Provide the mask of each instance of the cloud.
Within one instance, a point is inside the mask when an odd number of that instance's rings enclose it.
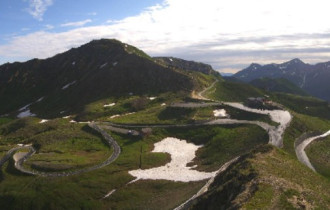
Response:
[[[96,16],[97,14],[97,12],[91,12],[86,15],[92,16]]]
[[[62,24],[61,23],[61,27],[78,27],[86,25],[88,23],[92,22],[92,20],[90,19],[86,19],[86,20],[74,22],[70,22]]]
[[[253,62],[267,63],[272,62],[281,62],[298,56],[308,62],[315,62],[330,60],[330,49],[326,46],[330,46],[330,26],[327,21],[330,17],[327,0],[279,0],[275,1],[251,0],[234,0],[230,1],[208,0],[201,1],[197,0],[166,0],[162,3],[148,8],[137,15],[114,21],[110,21],[106,24],[97,26],[72,29],[65,32],[52,33],[41,31],[13,38],[10,43],[0,46],[0,56],[8,58],[19,57],[33,58],[31,57],[45,58],[66,50],[74,46],[78,46],[93,39],[106,38],[115,38],[136,46],[140,48],[153,56],[168,55],[209,63],[215,68],[220,70],[224,69],[237,70],[245,67]],[[91,20],[63,24],[63,26],[82,26]]]
[[[37,19],[37,20],[41,21],[43,20],[43,16],[44,14],[47,10],[47,8],[53,4],[53,0],[23,0],[29,2],[29,8],[27,10],[29,14],[33,16],[33,18]]]
[[[56,28],[52,25],[48,24],[45,25],[46,30],[50,30]]]

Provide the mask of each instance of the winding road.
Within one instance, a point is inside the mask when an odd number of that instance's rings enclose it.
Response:
[[[283,134],[285,130],[289,125],[292,118],[291,114],[287,111],[281,110],[260,110],[247,107],[239,103],[235,103],[216,101],[211,100],[203,96],[206,92],[214,87],[218,80],[216,80],[207,88],[197,94],[197,99],[212,101],[211,103],[188,103],[172,104],[171,107],[194,108],[222,105],[224,104],[242,110],[260,114],[268,115],[275,122],[280,124],[277,126],[273,126],[264,122],[244,120],[228,119],[220,119],[197,123],[180,125],[174,124],[148,124],[144,125],[128,124],[118,124],[107,122],[94,123],[94,122],[87,124],[93,129],[102,134],[103,138],[108,142],[109,146],[114,148],[113,154],[105,161],[97,165],[87,168],[69,172],[59,172],[49,173],[29,170],[23,167],[24,162],[35,153],[35,149],[31,147],[28,153],[15,162],[15,167],[23,173],[42,176],[50,176],[55,177],[75,175],[98,169],[110,164],[117,159],[121,151],[117,142],[105,131],[97,124],[99,124],[111,126],[119,128],[133,128],[156,127],[160,128],[179,127],[190,127],[206,125],[215,125],[238,124],[253,124],[259,126],[269,134],[269,143],[277,147],[283,147]],[[176,209],[180,209],[187,206],[195,198],[206,192],[214,180],[216,175],[214,175],[199,192]],[[14,148],[8,152],[5,157],[0,160],[0,166],[9,159],[9,158],[13,153],[22,148]],[[229,166],[239,158],[236,157],[226,163],[218,170],[216,174],[222,173]]]
[[[309,159],[305,151],[305,148],[311,143],[315,140],[322,138],[324,138],[330,135],[330,130],[325,133],[324,134],[312,137],[308,137],[304,139],[299,143],[295,144],[295,150],[298,160],[305,165],[315,172],[316,172],[315,168],[314,168]],[[296,141],[297,143],[297,140]]]
[[[43,172],[27,169],[23,167],[23,163],[37,151],[32,147],[34,146],[27,146],[17,147],[10,150],[7,153],[0,161],[0,167],[18,150],[25,148],[31,149],[30,150],[30,151],[15,161],[15,168],[20,171],[27,174],[48,177],[57,177],[70,176],[88,172],[101,168],[108,165],[113,162],[117,159],[121,152],[120,146],[118,144],[110,135],[96,124],[96,123],[93,122],[88,124],[88,126],[100,133],[106,141],[108,143],[109,147],[113,147],[113,153],[108,159],[101,163],[93,166],[91,167],[81,169],[73,171],[61,172]]]

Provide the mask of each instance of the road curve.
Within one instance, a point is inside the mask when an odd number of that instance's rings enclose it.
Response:
[[[196,94],[195,93],[193,90],[192,94],[192,98],[202,100],[212,101],[212,100],[207,98],[203,96],[204,93],[214,87],[214,85],[220,80],[216,79],[210,86],[201,91]]]
[[[25,155],[15,162],[15,168],[20,171],[27,174],[48,177],[59,177],[75,175],[92,171],[103,167],[108,165],[113,162],[117,159],[121,152],[120,146],[118,144],[108,133],[99,127],[96,123],[93,122],[88,124],[88,126],[100,133],[107,142],[109,146],[109,147],[113,147],[113,151],[114,150],[112,154],[108,159],[101,163],[93,166],[91,167],[81,169],[73,171],[61,172],[43,172],[27,169],[23,167],[23,163],[37,151],[31,146],[29,147],[30,151]],[[6,156],[2,159],[7,158],[6,160],[8,160],[11,155],[14,152],[19,149],[22,149],[22,147],[18,148],[13,148],[12,150],[8,151]]]
[[[4,163],[9,160],[10,157],[17,151],[21,149],[30,149],[31,146],[29,145],[25,145],[27,146],[20,146],[10,149],[6,154],[0,161],[0,169]]]
[[[305,165],[315,172],[316,172],[315,168],[314,168],[309,159],[305,151],[305,149],[309,144],[315,140],[320,138],[324,138],[330,135],[330,130],[325,133],[324,134],[312,137],[308,137],[296,145],[296,141],[295,144],[295,150],[298,160]]]

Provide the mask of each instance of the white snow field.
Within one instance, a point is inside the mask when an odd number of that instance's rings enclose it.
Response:
[[[154,144],[155,148],[152,152],[170,153],[171,157],[171,161],[164,166],[143,170],[141,169],[129,171],[132,176],[136,177],[136,181],[141,179],[162,180],[179,181],[183,182],[198,181],[208,179],[214,176],[216,172],[202,172],[191,169],[194,167],[188,167],[187,163],[191,162],[196,156],[196,151],[201,147],[191,143],[187,143],[187,141],[178,139],[177,138],[167,137],[161,141]]]

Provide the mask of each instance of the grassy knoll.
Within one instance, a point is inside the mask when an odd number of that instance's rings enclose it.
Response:
[[[290,153],[291,155],[295,156],[294,145],[295,140],[301,136],[303,134],[309,132],[318,132],[322,133],[328,131],[330,128],[330,121],[316,117],[300,114],[291,111],[293,118],[290,124],[290,125],[285,132],[284,137],[284,145],[283,149]]]
[[[306,153],[315,169],[321,174],[329,178],[330,181],[330,137],[326,138],[317,140],[311,143],[306,149]]]
[[[145,110],[144,110],[131,114],[118,117],[112,119],[108,118],[109,121],[117,123],[122,123],[145,124],[155,124],[153,123],[162,124],[181,124],[192,123],[197,121],[212,120],[216,119],[213,114],[213,110],[218,109],[225,109],[226,111],[232,119],[245,120],[258,121],[262,121],[274,125],[278,125],[270,119],[268,115],[263,115],[249,112],[230,107],[225,105],[223,106],[219,106],[196,108],[187,108],[169,107],[157,105]]]
[[[209,98],[216,100],[232,102],[240,102],[244,101],[249,97],[259,97],[264,95],[263,91],[252,86],[247,84],[234,82],[226,81],[221,81],[216,84],[215,87],[210,90],[206,95]]]
[[[25,166],[44,171],[53,171],[80,168],[85,167],[99,163],[107,159],[112,153],[108,146],[99,135],[94,133],[90,128],[83,124],[79,124],[69,123],[69,120],[63,119],[52,120],[43,124],[39,124],[40,119],[28,118],[14,121],[0,128],[3,136],[1,142],[6,148],[15,147],[15,144],[22,143],[28,144],[32,142],[39,151],[28,160]]]
[[[84,110],[76,117],[78,121],[99,120],[109,120],[111,116],[116,115],[124,115],[128,113],[137,112],[144,112],[142,111],[148,112],[148,108],[150,112],[157,110],[163,103],[170,104],[174,102],[181,101],[180,97],[183,98],[188,94],[184,92],[179,92],[177,93],[165,93],[158,95],[154,95],[130,96],[115,98],[109,98],[96,101],[85,106]],[[150,100],[149,96],[150,97],[155,97],[155,100]],[[103,106],[108,105],[114,103],[114,106]],[[136,101],[140,101],[140,104],[137,104]]]
[[[330,120],[330,106],[328,102],[318,99],[317,98],[300,96],[290,94],[278,93],[275,93],[271,94],[273,100],[298,113],[316,117],[318,117]]]
[[[163,107],[159,105],[146,110],[139,111],[133,114],[122,116],[113,119],[109,119],[110,121],[118,123],[125,123],[148,124],[152,124],[156,123],[163,124],[180,124],[191,123],[195,120],[205,120],[212,119],[213,117],[212,109],[210,108],[189,109],[185,108]]]
[[[216,177],[215,181],[211,186],[206,194],[194,201],[192,209],[218,209],[220,205],[223,209],[230,208],[237,209],[235,208],[249,209],[330,209],[330,181],[310,170],[301,164],[294,158],[290,155],[282,150],[267,145],[259,148],[252,153],[244,156],[236,163],[231,166],[226,172]]]

